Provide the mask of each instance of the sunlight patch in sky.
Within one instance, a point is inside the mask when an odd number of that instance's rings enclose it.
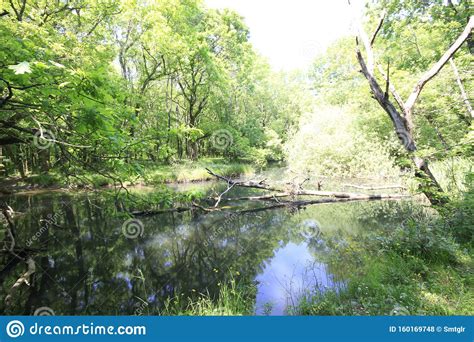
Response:
[[[230,8],[242,15],[250,29],[251,41],[258,52],[267,58],[274,69],[287,71],[300,68],[304,69],[310,65],[316,55],[322,52],[332,42],[338,38],[351,34],[351,25],[354,12],[358,12],[362,5],[361,1],[353,0],[353,6],[349,6],[347,0],[216,0],[205,0],[206,5],[211,8]]]

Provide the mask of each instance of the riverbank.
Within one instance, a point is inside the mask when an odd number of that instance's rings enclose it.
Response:
[[[237,177],[255,174],[255,169],[254,165],[248,162],[240,161],[234,161],[230,162],[222,158],[204,158],[198,161],[185,161],[169,165],[149,165],[143,169],[138,171],[133,175],[117,175],[113,178],[98,174],[89,172],[67,177],[54,172],[43,174],[32,174],[23,179],[17,176],[7,178],[0,181],[0,192],[6,194],[24,191],[42,190],[75,189],[97,189],[109,187],[114,185],[114,179],[120,179],[125,186],[153,186],[172,183],[187,183],[212,180],[214,177],[207,172],[206,168],[211,169],[217,173],[226,177]]]
[[[111,290],[118,288],[116,302],[122,303],[122,314],[133,314],[138,306],[143,314],[190,315],[238,315],[267,314],[311,315],[472,314],[473,297],[469,290],[472,286],[472,197],[455,202],[448,212],[440,212],[414,201],[386,202],[366,202],[311,206],[303,210],[280,209],[260,212],[256,215],[227,215],[217,212],[204,215],[183,213],[140,217],[134,221],[122,210],[148,210],[167,208],[176,204],[202,200],[212,194],[217,183],[196,183],[188,186],[157,186],[147,189],[136,187],[129,192],[101,191],[75,191],[11,196],[7,202],[17,213],[18,246],[25,246],[38,232],[38,221],[50,217],[53,224],[31,248],[48,247],[34,258],[47,255],[58,263],[62,269],[75,269],[65,281],[60,273],[39,270],[36,277],[60,277],[67,288],[75,287],[79,265],[74,258],[64,260],[60,257],[79,240],[88,256],[87,264],[91,271],[90,277],[103,284],[113,279],[114,287],[99,286],[87,313],[106,314],[117,311],[117,305],[93,306],[97,302],[104,303]],[[13,271],[5,283],[6,292],[19,276]],[[169,279],[173,291],[162,293],[163,283],[160,279]],[[70,313],[69,309],[56,304],[53,309],[63,314]],[[46,238],[55,238],[62,243],[46,245]],[[236,188],[233,196],[240,197],[245,189]],[[102,249],[107,251],[107,262],[103,259]],[[25,312],[17,307],[8,312]],[[136,253],[138,244],[145,251]],[[77,234],[91,239],[77,239]],[[301,286],[290,287],[288,281]],[[64,229],[78,225],[77,229]],[[292,296],[288,302],[286,295]]]
[[[384,230],[377,230],[369,234],[357,235],[344,240],[334,238],[327,241],[326,246],[331,249],[330,262],[335,269],[345,270],[347,286],[339,292],[333,291],[316,292],[304,298],[294,310],[296,314],[305,315],[473,315],[474,297],[472,290],[474,283],[473,273],[472,242],[462,239],[456,230],[462,231],[461,223],[450,222],[454,217],[447,219],[430,220],[419,217],[411,217],[403,225]]]

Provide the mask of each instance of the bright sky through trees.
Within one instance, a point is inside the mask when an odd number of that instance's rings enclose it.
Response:
[[[323,51],[330,43],[341,37],[351,33],[350,28],[356,2],[357,8],[361,8],[362,0],[353,1],[352,8],[348,5],[347,0],[333,0],[329,1],[315,0],[275,0],[271,1],[259,0],[205,0],[206,5],[213,8],[230,8],[235,10],[244,17],[246,24],[250,27],[251,41],[259,52],[268,59],[274,69],[289,70],[308,67],[314,59],[316,54]]]

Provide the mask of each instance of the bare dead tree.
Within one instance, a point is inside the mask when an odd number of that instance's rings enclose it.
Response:
[[[379,84],[374,74],[375,59],[372,47],[376,39],[377,34],[382,26],[385,18],[385,13],[383,13],[379,21],[376,29],[370,40],[360,23],[358,26],[358,35],[356,39],[357,44],[356,49],[357,58],[360,65],[362,73],[368,81],[373,96],[389,116],[394,126],[394,128],[404,147],[409,154],[417,170],[415,173],[417,177],[429,183],[428,186],[422,186],[422,190],[432,204],[442,204],[446,203],[446,198],[443,194],[443,190],[429,168],[427,160],[416,155],[417,148],[413,136],[413,110],[416,102],[423,88],[432,78],[436,76],[439,72],[461,46],[468,38],[474,26],[474,17],[471,17],[468,23],[463,31],[456,40],[446,51],[442,56],[420,79],[417,83],[405,102],[390,82],[390,75],[384,73],[381,65],[376,65],[386,81],[386,87],[392,94],[400,109],[399,111],[392,102]],[[367,58],[366,63],[359,46],[359,39],[363,43]]]

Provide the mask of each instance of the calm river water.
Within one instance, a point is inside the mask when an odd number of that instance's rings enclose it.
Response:
[[[5,255],[1,256],[1,293],[0,313],[5,314],[32,314],[37,308],[48,307],[58,315],[119,315],[150,314],[158,312],[167,298],[178,296],[194,296],[200,292],[213,297],[219,292],[219,287],[230,280],[255,285],[255,314],[290,315],[290,309],[301,297],[311,292],[343,287],[345,274],[325,263],[325,239],[330,236],[344,236],[385,224],[396,223],[405,219],[394,214],[402,202],[359,202],[311,206],[303,210],[278,209],[230,216],[221,212],[202,215],[196,212],[172,213],[140,218],[140,223],[127,221],[129,217],[120,214],[114,197],[103,192],[85,193],[51,192],[49,193],[17,195],[1,198],[16,210],[16,246],[33,248],[36,271],[31,286],[24,286],[14,294],[12,302],[7,307],[3,300],[16,280],[25,270],[24,264],[17,264]],[[197,190],[212,193],[215,183],[192,185]],[[233,195],[246,193],[236,188]],[[136,192],[150,192],[144,189]]]

